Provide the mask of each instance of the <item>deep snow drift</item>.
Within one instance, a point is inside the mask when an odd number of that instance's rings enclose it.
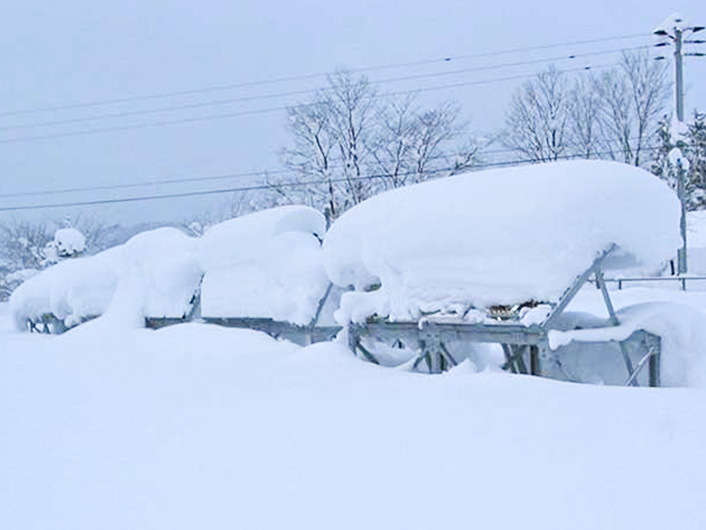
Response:
[[[0,528],[49,530],[278,529],[282,528],[411,530],[420,529],[623,530],[627,528],[698,530],[706,527],[706,472],[706,394],[700,390],[623,388],[576,385],[498,373],[473,374],[465,364],[445,375],[429,376],[372,366],[331,343],[302,348],[254,332],[191,324],[162,329],[116,331],[96,320],[57,337],[4,332],[0,339]]]
[[[353,285],[361,292],[345,294],[339,319],[361,321],[372,314],[397,320],[416,319],[420,314],[439,310],[462,312],[470,306],[481,307],[530,301],[555,302],[576,277],[584,271],[600,253],[615,244],[626,258],[608,265],[658,270],[679,246],[679,201],[666,184],[644,170],[623,164],[594,161],[573,161],[476,172],[419,184],[380,194],[352,208],[333,224],[324,241],[325,269],[333,282],[342,286]],[[377,284],[381,289],[366,292]]]

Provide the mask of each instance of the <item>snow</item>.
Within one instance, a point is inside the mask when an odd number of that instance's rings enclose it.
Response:
[[[316,236],[325,231],[325,218],[310,207],[288,206],[264,211],[230,220],[212,227],[200,238],[192,238],[175,228],[166,227],[140,233],[122,245],[89,257],[66,260],[41,272],[20,286],[11,296],[11,311],[19,328],[24,329],[28,319],[36,320],[47,314],[52,314],[70,326],[86,318],[104,314],[112,306],[112,313],[122,315],[121,320],[139,322],[146,317],[181,317],[188,313],[203,278],[202,303],[204,316],[273,318],[304,325],[310,322],[329,283],[323,270],[320,244]]]
[[[343,216],[326,239],[323,255],[315,236],[323,233],[316,216],[303,210],[278,211],[214,227],[201,238],[190,238],[174,229],[151,230],[96,256],[65,261],[31,278],[17,290],[11,305],[0,303],[0,528],[68,530],[291,528],[356,530],[481,529],[565,530],[706,529],[706,444],[706,289],[706,282],[692,280],[686,293],[675,282],[608,285],[622,325],[607,329],[601,293],[589,284],[577,294],[551,338],[565,372],[598,384],[581,385],[499,372],[481,358],[493,352],[476,350],[471,357],[444,375],[410,373],[406,364],[394,369],[363,362],[340,343],[328,342],[303,348],[253,331],[190,323],[155,331],[141,328],[145,307],[177,307],[204,274],[213,281],[210,303],[217,304],[219,291],[250,280],[255,288],[243,293],[242,312],[250,314],[260,300],[263,312],[276,312],[285,296],[306,299],[305,285],[320,285],[323,261],[341,286],[382,284],[381,289],[355,293],[375,308],[389,301],[390,256],[410,258],[410,233],[421,238],[418,249],[437,250],[433,237],[447,242],[456,233],[457,266],[488,260],[484,250],[465,241],[478,233],[496,251],[501,244],[471,222],[485,207],[483,174],[472,174],[440,191],[433,185],[379,199],[391,208],[378,229],[386,239],[374,247],[371,235],[381,207],[360,205],[373,219]],[[543,261],[552,250],[559,272],[574,262],[564,254],[610,241],[644,262],[660,261],[673,241],[674,202],[640,173],[627,172],[596,191],[570,176],[559,192],[512,181],[526,191],[518,211],[486,212],[513,240],[542,228],[526,241],[518,269]],[[618,351],[586,340],[623,338],[636,329],[646,329],[663,336],[662,376],[666,383],[692,388],[631,388],[607,386],[625,381]],[[57,337],[17,332],[12,324],[19,314],[42,314],[48,308],[74,317],[94,311],[103,315]],[[691,213],[690,244],[706,240],[706,217]],[[525,325],[542,321],[549,306],[540,304],[521,313]],[[552,215],[569,219],[548,233],[555,248],[538,236]],[[549,196],[535,217],[520,208]],[[434,232],[420,230],[425,217],[439,220]],[[601,205],[590,223],[584,199]],[[419,193],[427,198],[421,213],[401,209],[420,202]],[[645,246],[638,220],[654,231]],[[434,201],[449,192],[448,213]],[[706,268],[692,248],[689,265]],[[602,217],[622,222],[613,233]],[[328,303],[335,306],[342,289],[337,287]],[[576,322],[604,329],[574,330]],[[502,190],[505,202],[514,198],[512,187]],[[340,244],[341,260],[327,255]],[[562,208],[555,202],[557,195],[571,200]],[[498,173],[497,187],[509,183]],[[355,239],[336,241],[347,232]],[[627,187],[634,196],[626,206]]]
[[[70,326],[80,322],[84,318],[103,314],[111,304],[120,285],[141,286],[137,291],[131,286],[131,292],[136,296],[135,309],[138,313],[137,318],[146,314],[157,316],[182,316],[188,309],[190,300],[198,286],[201,274],[196,257],[193,240],[175,228],[161,228],[136,235],[123,245],[109,249],[94,256],[65,260],[41,272],[18,287],[11,296],[10,307],[18,327],[24,330],[27,319],[39,319],[45,314],[52,314]]]
[[[706,210],[695,211],[687,212],[687,241],[690,248],[701,249],[706,249]]]
[[[680,167],[686,172],[688,172],[690,168],[690,164],[687,158],[683,154],[681,148],[675,147],[669,151],[668,155],[668,159],[670,164],[675,167]]]
[[[234,317],[269,318],[301,325],[309,324],[315,316],[319,303],[329,284],[322,263],[322,254],[319,239],[325,232],[325,219],[318,211],[302,206],[288,206],[263,211],[236,218],[210,228],[199,241],[199,255],[205,274],[201,290],[201,309],[203,317]]]
[[[706,393],[702,390],[622,388],[577,385],[491,372],[475,374],[466,363],[445,375],[430,376],[383,368],[360,361],[340,346],[328,343],[302,348],[250,331],[190,323],[161,330],[109,330],[81,326],[59,337],[3,332],[0,353],[0,528],[74,530],[275,528],[404,530],[439,528],[557,530],[705,528],[706,475],[701,464],[706,458]]]
[[[575,277],[582,273],[601,252],[616,244],[623,258],[606,264],[607,268],[629,265],[658,271],[680,246],[679,225],[680,207],[678,199],[665,183],[641,169],[622,164],[599,161],[574,161],[477,172],[428,182],[383,193],[352,208],[333,224],[324,241],[324,264],[331,281],[341,286],[353,285],[358,291],[344,294],[338,316],[340,322],[361,321],[373,314],[395,320],[417,319],[420,314],[436,311],[462,312],[470,306],[510,305],[527,301],[556,302]]]
[[[322,237],[326,230],[326,222],[322,214],[312,208],[294,205],[268,209],[235,218],[210,227],[200,240],[199,255],[201,265],[204,270],[210,270],[240,264],[250,256],[262,253],[269,244],[272,238],[288,232],[300,232]]]
[[[54,243],[58,252],[59,256],[68,257],[79,254],[86,249],[86,240],[84,235],[78,230],[74,228],[68,227],[59,229],[55,232],[54,239]]]
[[[665,32],[671,35],[675,29],[682,31],[688,29],[688,24],[685,18],[682,14],[678,12],[674,12],[664,19],[658,26],[654,28],[653,33]]]
[[[549,332],[550,347],[554,349],[569,344],[573,341],[588,342],[623,341],[638,330],[645,330],[660,337],[662,358],[660,366],[662,386],[689,386],[706,388],[706,356],[703,352],[703,346],[706,342],[705,318],[703,313],[682,304],[651,301],[630,306],[617,313],[620,325],[612,327],[605,324],[595,329],[579,329],[567,331],[553,330]]]
[[[8,283],[12,282],[16,282],[21,283],[37,275],[40,272],[36,269],[22,269],[6,275],[6,280]]]

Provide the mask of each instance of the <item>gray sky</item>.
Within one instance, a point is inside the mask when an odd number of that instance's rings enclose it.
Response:
[[[681,11],[695,24],[706,25],[706,2],[691,0],[672,5],[654,1],[532,2],[514,0],[502,3],[440,0],[433,2],[415,0],[339,2],[328,0],[233,2],[221,0],[99,2],[95,0],[34,1],[30,0],[0,0],[0,207],[103,199],[236,187],[253,181],[247,177],[179,185],[152,184],[136,188],[50,195],[6,196],[11,194],[249,172],[280,168],[277,152],[286,142],[283,110],[152,127],[147,124],[283,107],[306,98],[300,95],[209,105],[215,101],[301,91],[322,85],[322,77],[58,110],[17,114],[8,113],[51,107],[60,107],[327,72],[340,67],[359,68],[453,58],[366,72],[372,81],[423,74],[438,76],[383,84],[382,91],[407,90],[459,83],[485,83],[425,92],[427,101],[455,99],[461,102],[475,133],[501,128],[510,93],[522,80],[497,81],[501,78],[527,75],[546,67],[549,62],[510,67],[504,64],[577,55],[575,60],[557,60],[559,69],[615,63],[617,54],[584,55],[649,43],[649,39],[629,39],[478,57],[469,55],[569,42],[648,33],[672,11]],[[200,198],[0,214],[49,218],[92,213],[120,221],[180,219],[193,212],[223,209],[229,196]],[[688,113],[695,107],[706,111],[706,58],[685,61]],[[158,107],[208,105],[156,113]],[[468,71],[450,76],[450,71],[489,67],[497,69]],[[98,129],[134,127],[138,128],[77,134]],[[124,114],[118,117],[87,120],[104,114]],[[28,127],[33,124],[58,121],[66,123]]]

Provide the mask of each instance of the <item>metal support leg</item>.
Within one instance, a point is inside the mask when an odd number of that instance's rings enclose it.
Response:
[[[597,266],[595,273],[596,282],[600,289],[608,312],[610,321],[613,326],[619,326],[619,321],[616,315],[606,286],[601,268]],[[630,377],[634,372],[632,362],[625,344],[621,342],[619,345],[625,365]],[[639,386],[635,378],[629,377],[630,385]]]
[[[539,349],[535,344],[530,347],[530,371],[531,375],[541,375],[540,362],[539,353]]]
[[[508,344],[501,344],[504,353],[506,362],[505,367],[510,370],[511,373],[517,373],[517,370],[516,370],[512,352]]]

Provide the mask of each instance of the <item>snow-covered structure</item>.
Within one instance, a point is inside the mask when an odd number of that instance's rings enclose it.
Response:
[[[48,317],[64,326],[70,327],[86,319],[104,314],[115,301],[117,292],[130,286],[132,312],[136,315],[154,314],[162,316],[181,316],[189,310],[190,301],[199,283],[202,274],[197,260],[194,240],[175,228],[161,228],[138,234],[124,244],[92,256],[63,261],[42,271],[18,287],[10,298],[10,309],[19,328],[24,329],[28,321],[37,322],[45,321]]]
[[[138,234],[122,245],[89,257],[65,260],[39,273],[17,289],[11,296],[11,311],[19,328],[25,329],[28,322],[50,324],[60,330],[109,312],[133,323],[141,323],[147,318],[156,325],[186,320],[199,308],[203,317],[213,319],[265,319],[297,325],[308,325],[320,311],[320,303],[330,285],[323,268],[320,241],[325,231],[325,219],[316,210],[302,206],[286,206],[239,217],[211,227],[201,238],[193,238],[174,228],[162,228]],[[66,249],[79,249],[79,241],[69,229],[62,229],[67,237],[60,238]]]
[[[201,315],[206,319],[218,319],[222,321],[238,319],[269,319],[302,326],[310,324],[316,318],[320,303],[330,284],[323,267],[320,239],[326,231],[325,219],[317,210],[303,206],[285,206],[266,210],[235,218],[209,228],[199,241],[199,259],[204,275],[201,291]]]
[[[680,204],[673,192],[661,181],[645,171],[629,165],[598,161],[577,161],[552,163],[468,173],[398,189],[373,197],[345,213],[330,229],[324,241],[324,262],[328,275],[336,285],[355,287],[355,292],[345,295],[339,316],[342,323],[360,322],[373,315],[394,320],[410,320],[431,312],[464,313],[469,309],[534,302],[556,303],[569,285],[602,253],[615,246],[614,257],[604,264],[604,269],[635,267],[653,270],[672,257],[680,244],[679,227]]]
[[[509,367],[537,374],[539,359],[551,357],[547,333],[558,321],[565,307],[590,276],[595,276],[604,294],[612,325],[618,324],[602,279],[602,270],[656,269],[673,256],[679,245],[679,201],[665,183],[640,168],[611,162],[572,161],[470,173],[399,189],[376,196],[348,211],[331,227],[324,241],[324,264],[332,282],[355,289],[343,295],[336,319],[349,328],[351,346],[372,359],[376,357],[361,342],[367,336],[400,339],[421,349],[417,363],[425,357],[432,371],[455,361],[445,344],[455,340],[503,343]],[[621,350],[629,371],[634,372],[626,345]],[[439,364],[432,368],[431,354],[438,355]],[[529,364],[522,357],[530,351]],[[639,341],[650,342],[644,335]]]

